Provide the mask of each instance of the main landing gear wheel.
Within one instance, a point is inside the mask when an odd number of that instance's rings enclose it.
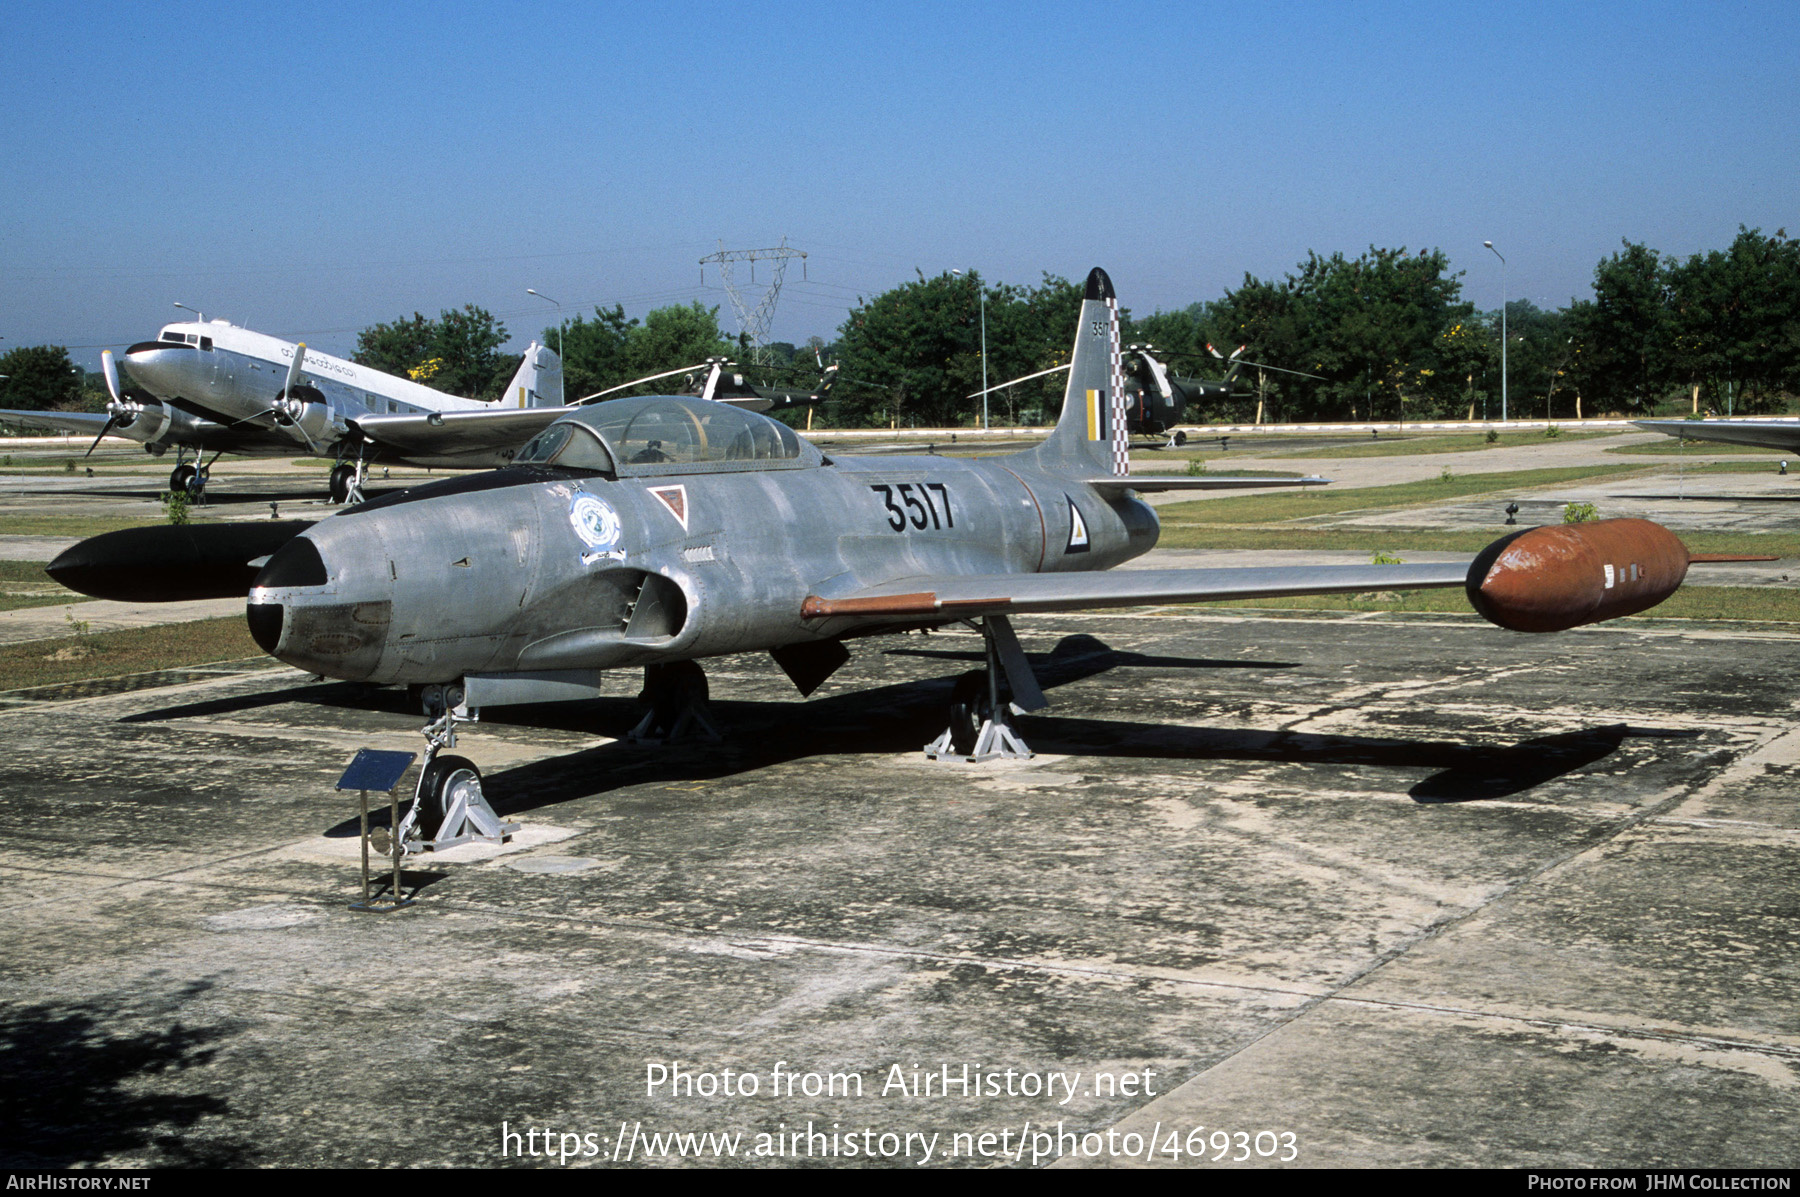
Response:
[[[646,665],[644,688],[639,697],[650,708],[627,738],[634,743],[666,743],[694,733],[713,741],[721,739],[708,705],[709,689],[704,670],[696,661],[681,661]]]
[[[339,463],[330,472],[328,493],[330,504],[341,505],[347,501],[356,471],[356,466],[348,463]]]
[[[952,753],[961,756],[968,756],[974,753],[981,725],[988,720],[989,695],[987,674],[982,670],[968,671],[960,676],[955,684],[948,714],[948,728]]]
[[[176,466],[170,476],[170,488],[172,492],[181,493],[191,493],[193,486],[193,482],[198,472],[195,466],[186,463]]]
[[[459,755],[443,754],[433,758],[426,767],[420,786],[421,820],[427,826],[439,828],[460,795],[465,799],[480,794],[480,772],[472,761]],[[473,795],[468,791],[473,786]]]

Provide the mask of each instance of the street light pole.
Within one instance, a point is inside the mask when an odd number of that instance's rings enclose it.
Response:
[[[1484,246],[1497,255],[1502,263],[1502,304],[1501,308],[1502,322],[1502,423],[1507,422],[1507,338],[1506,315],[1506,260],[1494,246],[1493,241],[1484,241]]]
[[[989,429],[988,364],[985,327],[985,289],[981,284],[978,277],[972,269],[967,273],[976,284],[979,299],[982,372],[982,430]],[[960,277],[965,273],[963,269],[953,268],[951,274]]]
[[[562,305],[557,301],[531,288],[527,288],[527,293],[551,303],[556,306],[559,315],[558,336],[558,352],[559,360],[563,355],[563,332],[564,322],[562,314]]]

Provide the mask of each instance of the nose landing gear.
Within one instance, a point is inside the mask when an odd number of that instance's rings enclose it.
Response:
[[[458,712],[462,700],[461,687],[425,686],[422,694],[428,713],[438,715],[423,730],[428,744],[413,803],[397,828],[401,849],[406,854],[445,849],[466,842],[504,843],[521,825],[502,821],[484,797],[479,768],[466,757],[441,751],[455,746],[457,723],[478,721],[478,711]],[[427,828],[435,829],[428,839],[424,833]]]

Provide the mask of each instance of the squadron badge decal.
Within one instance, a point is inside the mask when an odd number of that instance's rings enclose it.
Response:
[[[659,500],[679,522],[685,533],[689,528],[687,498],[685,485],[677,485],[649,488],[649,493]]]
[[[617,514],[610,504],[587,493],[579,493],[571,500],[569,520],[576,533],[589,550],[581,555],[582,564],[589,564],[602,559],[622,560],[626,553],[619,547],[622,537],[622,524]]]

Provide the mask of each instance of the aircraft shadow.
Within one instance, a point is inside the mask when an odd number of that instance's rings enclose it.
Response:
[[[249,505],[266,504],[271,501],[286,503],[322,501],[327,493],[326,481],[321,478],[317,485],[297,486],[271,486],[267,489],[243,490],[208,489],[201,507],[241,504]],[[104,491],[104,497],[112,499],[135,499],[159,501],[168,493],[167,485],[153,489],[130,488]],[[47,489],[33,493],[54,497],[94,498],[97,493],[93,489],[63,488]],[[365,487],[364,498],[371,500],[407,489],[399,486]]]
[[[1152,728],[1100,720],[1036,718],[1022,731],[1036,750],[1074,755],[1097,751],[1115,757],[1202,760],[1227,760],[1401,768],[1437,767],[1440,771],[1412,786],[1407,793],[1418,803],[1433,805],[1502,798],[1522,793],[1604,759],[1630,738],[1689,738],[1698,732],[1613,725],[1530,739],[1507,747],[1455,742],[1179,727]]]
[[[643,782],[711,781],[809,757],[917,752],[941,731],[953,676],[853,690],[808,701],[713,701],[713,711],[727,738],[721,744],[633,745],[622,740],[643,714],[635,697],[605,697],[582,702],[490,708],[482,712],[483,723],[607,735],[614,742],[497,771],[484,778],[489,801],[502,816],[521,813]],[[1509,745],[1160,725],[1039,713],[1018,719],[1024,740],[1040,753],[1170,760],[1230,760],[1439,770],[1407,791],[1419,804],[1448,804],[1514,796],[1603,760],[1630,738],[1689,738],[1698,732],[1614,725],[1540,737]],[[335,709],[418,715],[403,690],[330,682],[184,704],[126,716],[120,721],[137,723],[219,715],[299,702]],[[1046,692],[1124,666],[1281,669],[1295,667],[1287,662],[1215,661],[1115,651],[1091,635],[1066,636],[1049,654],[1027,654]],[[888,653],[979,663],[978,651],[893,649]],[[355,835],[354,818],[331,828],[329,835]],[[377,803],[370,822],[386,822],[386,803]]]

